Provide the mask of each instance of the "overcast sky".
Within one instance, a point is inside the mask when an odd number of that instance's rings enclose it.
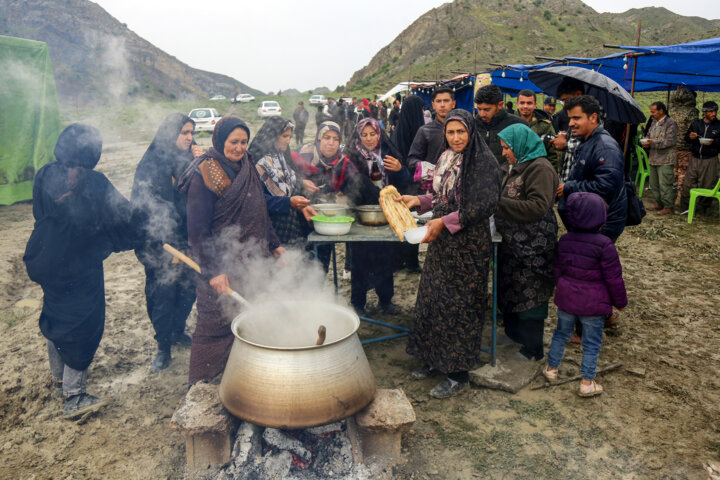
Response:
[[[303,90],[324,86],[332,89],[347,82],[355,71],[368,64],[375,53],[390,42],[423,13],[446,2],[442,0],[364,0],[360,2],[304,0],[215,0],[204,2],[193,0],[95,0],[109,13],[136,33],[164,51],[193,67],[231,76],[252,87],[266,92],[292,88]],[[720,18],[720,0],[588,0],[587,4],[598,11],[621,12],[634,7],[663,6],[679,14],[715,19]]]

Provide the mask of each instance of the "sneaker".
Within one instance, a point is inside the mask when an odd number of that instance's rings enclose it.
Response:
[[[63,417],[66,419],[74,419],[83,415],[98,411],[103,407],[107,405],[107,401],[91,395],[84,393],[82,394],[74,395],[67,398],[64,403],[64,410]]]
[[[586,385],[581,382],[578,392],[579,397],[591,397],[599,395],[603,393],[603,387],[599,384],[598,384],[593,380],[590,385]]]
[[[367,316],[367,312],[364,306],[353,306],[354,311],[356,312],[358,316],[363,317]]]
[[[432,397],[440,399],[448,398],[461,390],[467,386],[469,382],[459,382],[446,377],[433,388],[429,393]]]
[[[192,342],[192,337],[188,334],[183,331],[179,332],[173,332],[171,339],[171,344],[174,345],[186,346],[190,346]]]
[[[578,335],[575,333],[573,333],[570,339],[570,343],[577,344],[582,344],[582,337]]]
[[[157,354],[150,367],[151,372],[156,373],[167,368],[171,360],[171,355],[169,350],[159,349],[158,350]]]
[[[542,370],[542,374],[549,382],[553,382],[557,381],[558,377],[559,370],[551,368],[550,366],[546,364],[543,368]]]
[[[392,315],[396,315],[400,313],[401,313],[401,309],[395,304],[391,302],[390,302],[386,304],[380,304],[380,308],[384,314]]]
[[[424,365],[419,368],[415,370],[410,373],[411,378],[415,380],[420,380],[428,378],[438,373],[439,372],[428,365]]]
[[[659,211],[658,210],[658,215],[669,215],[673,213],[673,210],[669,208],[664,208]]]

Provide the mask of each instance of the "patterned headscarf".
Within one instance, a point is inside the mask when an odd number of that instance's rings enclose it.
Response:
[[[296,188],[297,177],[289,148],[281,152],[277,146],[280,137],[287,129],[294,130],[294,125],[288,119],[281,117],[271,117],[266,121],[258,132],[248,151],[252,160],[256,163],[257,170],[270,193],[275,196],[291,196]]]
[[[513,152],[515,156],[517,164],[538,158],[547,156],[547,152],[542,142],[536,133],[531,130],[528,126],[517,123],[509,126],[501,131],[498,135],[510,148]]]
[[[340,127],[336,122],[330,121],[325,121],[320,124],[316,134],[314,143],[303,145],[298,151],[309,164],[315,167],[322,163],[327,166],[338,158],[342,153],[339,147],[335,155],[330,158],[323,157],[320,147],[320,143],[322,138],[327,132],[332,131],[336,132],[341,140],[342,138],[342,133]]]

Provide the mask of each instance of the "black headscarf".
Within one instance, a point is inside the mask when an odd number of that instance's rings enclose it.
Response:
[[[265,156],[274,153],[280,153],[277,144],[279,139],[283,132],[289,128],[294,129],[294,126],[289,119],[282,117],[270,117],[265,122],[257,133],[253,141],[248,150],[251,160],[255,163]],[[283,154],[289,165],[292,161],[291,152],[289,147]]]
[[[195,122],[186,115],[179,113],[172,113],[166,117],[158,129],[154,138],[147,152],[157,152],[163,156],[178,150],[177,145],[177,140],[183,126],[188,123],[192,123],[195,127]]]
[[[402,154],[403,158],[407,158],[409,152],[413,141],[419,128],[425,123],[424,120],[423,108],[425,103],[418,95],[411,95],[405,99],[403,103],[397,127],[393,133],[392,139]]]
[[[250,130],[246,123],[238,117],[231,116],[229,117],[223,117],[215,126],[212,136],[212,143],[215,150],[221,154],[224,152],[224,145],[231,132],[238,128],[242,128],[248,134],[248,141],[250,138]]]
[[[167,242],[179,248],[185,248],[187,241],[187,232],[185,199],[177,190],[173,180],[178,178],[193,159],[190,149],[179,149],[177,144],[178,137],[183,127],[188,123],[195,123],[187,116],[180,113],[174,113],[167,116],[160,126],[151,144],[143,156],[136,169],[131,194],[132,203],[147,213],[147,223],[143,225],[148,235],[148,241],[154,241],[156,249],[160,249],[160,242]],[[145,263],[158,260],[162,257],[153,251],[141,258]]]
[[[66,167],[83,167],[89,169],[93,169],[97,164],[100,158],[102,150],[102,137],[99,130],[91,126],[82,124],[72,124],[63,130],[59,137],[54,150],[55,157],[59,163]]]
[[[238,117],[230,116],[221,118],[215,126],[212,136],[212,142],[213,146],[204,154],[194,159],[183,172],[178,181],[178,188],[182,193],[187,194],[193,176],[198,170],[200,164],[208,158],[213,158],[219,161],[226,171],[229,170],[237,172],[241,169],[238,163],[245,162],[248,158],[248,153],[246,152],[241,162],[233,162],[227,159],[224,154],[224,146],[226,141],[229,136],[235,129],[240,128],[246,132],[249,140],[250,136],[250,130],[246,123]]]

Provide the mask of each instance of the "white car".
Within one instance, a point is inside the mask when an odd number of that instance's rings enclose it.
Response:
[[[215,129],[215,124],[219,121],[222,116],[213,108],[200,108],[191,110],[188,115],[195,123],[195,132],[211,132]]]
[[[314,95],[312,96],[311,96],[308,102],[311,106],[323,105],[327,104],[327,100],[325,96],[323,95]]]
[[[224,95],[218,94],[219,95],[215,95],[210,98],[211,101],[224,100],[227,98]]]
[[[263,101],[258,108],[257,111],[258,116],[261,117],[282,116],[282,109],[277,101]]]
[[[255,101],[255,97],[249,94],[238,94],[232,101],[232,103],[247,103]]]

